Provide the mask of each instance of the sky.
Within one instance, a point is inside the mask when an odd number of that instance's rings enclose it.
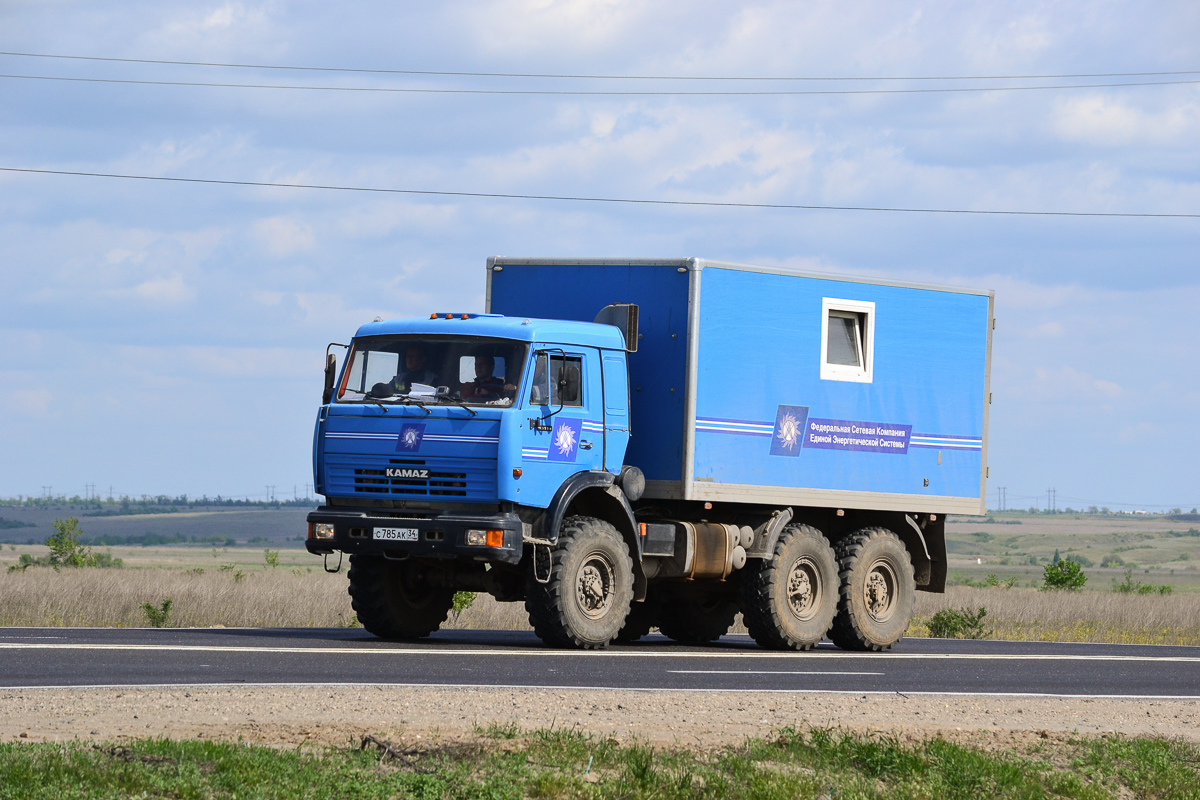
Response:
[[[0,56],[0,167],[232,180],[497,193],[817,205],[1176,214],[1200,214],[1200,83],[1124,87],[883,94],[623,96],[409,93],[51,81],[20,76],[325,87],[590,91],[809,91],[1032,86],[1200,80],[1200,74],[1134,78],[912,80],[924,78],[1200,71],[1200,5],[1193,2],[934,3],[476,0],[472,2],[89,2],[1,0],[0,50],[12,53],[384,70],[634,76],[868,78],[851,81],[620,80],[340,73]],[[1052,487],[1058,507],[1167,508],[1200,506],[1200,374],[1195,310],[1200,304],[1200,219],[974,215],[635,206],[204,185],[0,172],[0,495],[169,494],[290,497],[311,482],[311,433],[321,389],[323,349],[372,319],[482,310],[487,256],[685,256],[992,289],[998,321],[993,349],[989,505],[1003,486],[1009,507],[1045,506]]]

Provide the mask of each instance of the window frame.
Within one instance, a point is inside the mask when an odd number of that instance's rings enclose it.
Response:
[[[584,371],[586,358],[582,354],[568,353],[558,348],[548,349],[535,349],[530,369],[531,380],[525,397],[530,407],[547,408],[557,408],[561,410],[568,408],[582,408],[586,407]],[[550,379],[555,359],[561,362],[560,372],[571,362],[578,362],[579,370],[579,395],[576,402],[561,402],[561,397],[555,397],[555,387]],[[548,359],[546,380],[550,386],[550,395],[545,403],[539,403],[532,398],[532,393],[535,387],[532,377],[537,374],[537,359],[544,356]]]
[[[820,380],[828,380],[866,383],[873,383],[875,316],[875,302],[824,297],[822,301],[820,349]],[[862,362],[862,367],[828,363],[828,355],[830,318],[852,316],[856,319],[857,342]]]

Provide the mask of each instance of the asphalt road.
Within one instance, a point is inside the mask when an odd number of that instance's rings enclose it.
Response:
[[[304,684],[417,685],[496,687],[542,687],[662,690],[1051,695],[1085,697],[1163,697],[1200,699],[1200,647],[1174,647],[909,639],[883,655],[848,653],[826,644],[809,653],[783,653],[761,650],[747,636],[731,635],[707,647],[680,646],[658,636],[596,653],[549,649],[527,632],[443,631],[426,640],[408,643],[383,642],[358,629],[109,629],[0,628],[0,688],[35,687]]]

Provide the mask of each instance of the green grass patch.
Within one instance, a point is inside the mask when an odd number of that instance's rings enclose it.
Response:
[[[477,742],[406,746],[369,736],[353,747],[294,750],[233,743],[148,739],[117,745],[26,743],[0,744],[0,798],[386,798],[446,799],[469,798],[607,798],[633,800],[684,798],[964,798],[1121,797],[1192,798],[1200,796],[1199,749],[1183,743],[1151,738],[1079,738],[993,751],[936,737],[916,742],[833,730],[781,730],[769,737],[715,750],[660,749],[563,730],[520,731],[509,726],[488,728]]]

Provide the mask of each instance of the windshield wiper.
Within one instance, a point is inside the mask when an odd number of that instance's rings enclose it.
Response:
[[[402,404],[415,404],[421,407],[428,416],[431,412],[424,403],[419,400],[409,396],[400,395],[396,397]]]
[[[472,408],[466,404],[463,400],[451,398],[447,396],[439,396],[438,398],[439,402],[445,402],[449,404],[452,404],[465,409],[473,416],[478,416],[477,412]]]

